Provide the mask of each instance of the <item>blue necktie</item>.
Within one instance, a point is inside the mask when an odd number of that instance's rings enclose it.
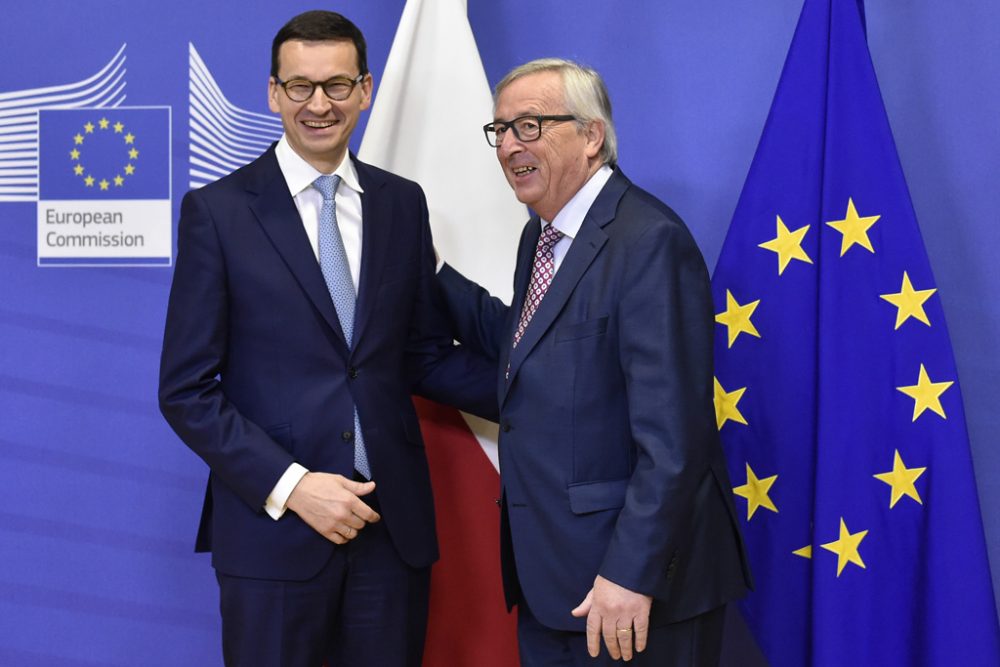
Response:
[[[322,175],[314,181],[313,186],[322,193],[323,198],[318,235],[320,264],[323,275],[334,304],[348,348],[352,348],[353,329],[356,294],[342,237],[337,223],[335,195],[341,177],[334,175]],[[367,479],[371,479],[370,468],[364,444],[357,407],[354,411],[354,465],[356,470]]]

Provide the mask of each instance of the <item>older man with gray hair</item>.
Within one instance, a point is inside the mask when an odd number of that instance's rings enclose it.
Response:
[[[475,383],[483,396],[496,392],[500,427],[502,571],[508,606],[517,605],[522,666],[611,664],[621,659],[643,665],[702,665],[718,663],[725,603],[743,595],[751,582],[713,412],[712,349],[713,311],[706,265],[689,231],[670,207],[631,183],[617,166],[617,144],[606,87],[596,71],[569,61],[544,58],[511,71],[495,88],[494,119],[483,129],[517,198],[534,211],[521,236],[514,278],[514,304],[507,306],[445,264],[437,275],[460,343],[496,359],[498,374]]]

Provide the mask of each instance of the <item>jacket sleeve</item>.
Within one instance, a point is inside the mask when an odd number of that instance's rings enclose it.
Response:
[[[499,360],[507,324],[510,307],[491,295],[481,286],[465,277],[446,263],[436,277],[440,291],[444,298],[454,329],[455,338],[462,344],[494,360]]]
[[[178,233],[178,252],[167,312],[159,375],[159,406],[168,423],[182,440],[207,463],[212,472],[256,511],[262,511],[266,498],[278,480],[293,461],[293,457],[258,426],[244,417],[228,400],[220,384],[219,374],[225,368],[229,327],[229,294],[223,249],[209,207],[200,191],[191,191],[183,198]]]
[[[600,569],[601,575],[631,590],[657,596],[669,583],[668,564],[688,541],[699,488],[710,482],[712,448],[715,444],[715,425],[712,413],[712,304],[707,269],[692,237],[679,221],[668,220],[667,224],[657,224],[638,238],[629,251],[622,298],[619,305],[619,361],[625,377],[629,426],[636,459],[623,506]]]
[[[407,354],[407,366],[413,392],[426,398],[443,403],[494,422],[499,419],[496,389],[497,361],[481,347],[454,344],[455,335],[443,293],[436,284],[434,252],[425,199],[421,194],[422,216],[421,284],[417,291],[417,302],[411,324]]]

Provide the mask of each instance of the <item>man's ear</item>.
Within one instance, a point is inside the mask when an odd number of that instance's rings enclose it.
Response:
[[[278,104],[277,96],[279,88],[273,76],[269,78],[267,99],[268,97],[268,108],[274,113],[280,113],[280,107]]]
[[[605,126],[602,120],[595,119],[588,122],[584,132],[587,139],[586,149],[586,154],[588,158],[594,158],[598,156],[603,148],[605,136]]]
[[[361,110],[367,110],[371,106],[373,87],[374,84],[373,77],[369,71],[365,76],[360,84],[361,90],[362,101],[360,106]]]

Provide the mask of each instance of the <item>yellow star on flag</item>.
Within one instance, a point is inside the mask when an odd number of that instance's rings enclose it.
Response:
[[[109,189],[110,182],[106,179],[102,179],[99,183],[100,190],[105,191]]]
[[[862,217],[858,215],[853,200],[849,197],[847,211],[844,219],[825,223],[843,234],[840,257],[842,257],[852,245],[857,244],[874,253],[874,249],[866,232],[880,219],[880,215]]]
[[[127,133],[124,138],[126,144],[133,144],[135,136],[131,133]]]
[[[123,185],[124,179],[121,175],[116,175],[114,178],[114,182],[115,186],[120,187]]]
[[[137,159],[139,152],[137,149],[133,148],[131,149],[130,149],[128,154],[129,154],[130,159]]]
[[[811,264],[812,260],[802,248],[801,244],[809,228],[809,224],[792,231],[788,231],[779,214],[776,218],[776,237],[757,246],[774,252],[778,255],[778,272],[780,276],[793,258]]]
[[[84,167],[82,165],[78,164],[74,166],[74,174],[78,176],[82,175],[84,171]]]
[[[867,534],[868,530],[861,531],[853,534],[850,533],[843,518],[840,518],[840,526],[839,539],[833,542],[821,545],[823,549],[830,551],[838,555],[838,563],[837,576],[839,577],[848,562],[854,563],[864,569],[866,567],[859,553],[858,549],[861,542]]]
[[[120,121],[116,122],[113,126],[115,134],[116,133],[120,133],[124,130],[124,126]]]
[[[907,469],[905,466],[898,451],[895,449],[893,467],[891,471],[874,475],[875,478],[889,485],[891,489],[890,509],[894,507],[897,502],[905,495],[910,497],[922,505],[922,501],[915,487],[915,481],[926,471],[925,467]]]
[[[79,159],[80,154],[79,150],[74,148],[70,151],[70,155],[71,159],[75,160]]]
[[[928,408],[943,418],[948,419],[940,402],[940,397],[947,389],[953,385],[953,381],[936,382],[931,381],[923,364],[921,364],[917,384],[909,386],[897,387],[897,390],[909,396],[915,400],[912,422],[916,420]]]
[[[94,177],[90,175],[88,175],[88,176],[84,178],[85,185],[88,187],[92,187],[94,185],[94,181],[95,181]]]
[[[728,345],[730,349],[740,333],[746,333],[760,338],[760,334],[751,321],[751,317],[760,303],[760,299],[744,305],[739,304],[727,288],[726,294],[727,306],[725,311],[715,315],[715,321],[726,326],[728,331]]]
[[[714,394],[713,401],[715,408],[717,419],[717,427],[719,431],[728,419],[738,423],[746,425],[748,423],[739,410],[737,405],[747,388],[745,387],[730,392],[726,392],[716,377],[714,379]]]
[[[758,508],[763,507],[777,513],[777,508],[769,497],[769,490],[779,476],[775,475],[762,479],[758,479],[748,462],[746,466],[747,480],[746,484],[734,488],[733,493],[748,500],[748,508],[747,521],[751,519]]]
[[[99,127],[103,130],[108,129],[109,125],[109,120],[106,118],[101,118],[99,121]]]
[[[929,320],[924,310],[923,305],[937,289],[915,290],[913,287],[906,271],[904,271],[901,289],[898,293],[880,295],[881,299],[887,301],[898,308],[895,326],[896,330],[908,319],[912,317],[930,326]]]
[[[793,551],[792,553],[803,558],[810,559],[812,558],[812,545],[807,545],[799,549]]]
[[[82,145],[84,141],[84,137],[80,134],[79,133],[75,135],[74,136],[74,141],[75,145]]]
[[[128,164],[124,167],[124,171],[125,171],[127,175],[131,175],[135,172],[135,168],[132,164]]]
[[[94,129],[95,126],[91,122],[87,122],[84,126],[85,132],[88,133],[93,133]]]

